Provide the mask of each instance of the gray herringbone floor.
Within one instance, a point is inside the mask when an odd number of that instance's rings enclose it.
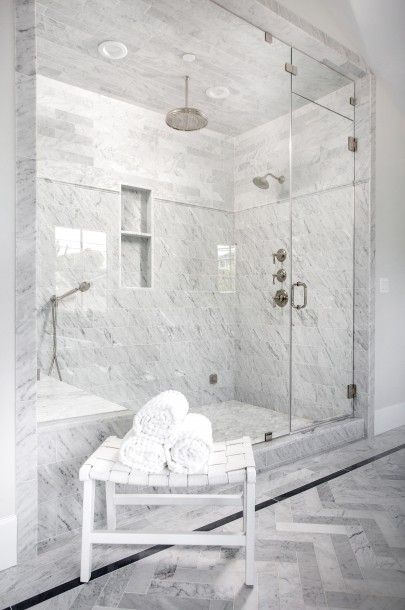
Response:
[[[82,609],[121,608],[143,610],[298,610],[319,608],[369,610],[405,610],[405,449],[256,513],[258,585],[251,590],[243,585],[243,552],[233,549],[189,549],[173,548],[121,569],[37,606],[53,610],[69,608]],[[228,531],[241,527],[237,520],[225,527]],[[272,476],[267,474],[269,488]]]

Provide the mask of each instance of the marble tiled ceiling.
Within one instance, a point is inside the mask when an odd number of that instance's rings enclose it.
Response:
[[[37,50],[39,73],[61,81],[117,98],[163,113],[172,108],[184,105],[184,84],[182,77],[187,73],[191,76],[190,103],[203,111],[208,116],[210,129],[231,135],[236,135],[263,124],[289,111],[290,78],[283,65],[291,60],[290,46],[276,40],[270,45],[264,41],[263,32],[207,0],[37,0],[38,46]],[[100,42],[113,39],[124,42],[128,49],[128,55],[123,60],[113,61],[99,57],[97,48]],[[219,85],[228,87],[231,96],[223,100],[212,100],[205,95],[206,88]],[[183,53],[194,53],[197,59],[193,64],[186,64],[182,59]],[[331,90],[331,83],[324,81],[317,95],[323,95]]]

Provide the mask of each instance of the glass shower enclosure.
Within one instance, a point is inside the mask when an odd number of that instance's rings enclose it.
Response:
[[[131,26],[142,42],[122,64],[100,59],[95,50],[87,55],[88,42],[100,38],[93,15],[84,7],[80,16],[86,40],[67,41],[73,55],[62,53],[64,29],[54,38],[47,11],[38,13],[38,161],[39,369],[46,378],[54,344],[50,314],[50,298],[89,280],[90,289],[66,297],[58,306],[58,359],[63,382],[129,410],[136,410],[157,392],[172,388],[185,392],[192,408],[211,417],[216,439],[249,435],[256,443],[353,415],[353,377],[355,102],[354,81],[206,0],[182,3],[159,2],[160,11],[139,12]],[[192,132],[171,129],[165,122],[167,112],[183,104],[184,78],[188,76],[190,103],[208,118],[208,126]],[[53,9],[52,18],[62,23],[69,18],[68,1]],[[126,32],[125,18],[116,13],[116,28]],[[54,369],[50,374],[54,392],[59,382]]]

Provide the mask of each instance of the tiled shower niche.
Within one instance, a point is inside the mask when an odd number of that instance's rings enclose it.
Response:
[[[152,230],[153,224],[153,204],[152,191],[127,185],[121,185],[121,212],[120,253],[120,286],[126,288],[147,288],[152,286],[153,240]]]

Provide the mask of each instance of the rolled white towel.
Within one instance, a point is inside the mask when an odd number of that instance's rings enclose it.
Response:
[[[162,444],[154,439],[146,435],[138,433],[132,428],[124,437],[121,444],[119,457],[122,463],[135,469],[145,472],[158,473],[162,472],[166,464],[165,450]]]
[[[209,457],[212,450],[213,442],[211,421],[203,415],[196,413],[192,413],[187,415],[179,431],[176,439],[171,446],[165,444],[166,457],[168,466],[173,472],[190,474],[203,473],[207,471]]]
[[[181,424],[184,420],[188,412],[189,406],[186,397],[180,392],[173,390],[169,390],[161,393],[150,400],[141,408],[134,418],[134,428],[136,432],[148,435],[161,443],[171,443],[175,439]]]

